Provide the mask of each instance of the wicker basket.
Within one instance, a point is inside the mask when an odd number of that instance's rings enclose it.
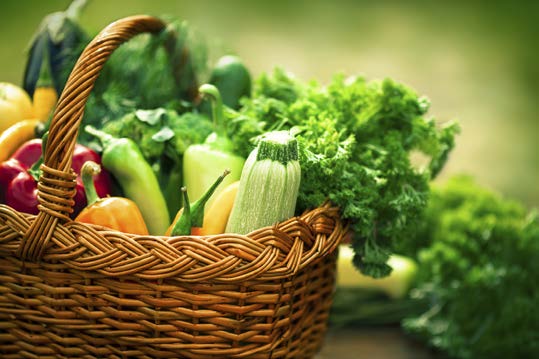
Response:
[[[160,20],[146,15],[122,19],[109,25],[88,46],[78,60],[59,101],[50,129],[42,175],[39,181],[39,212],[37,216],[22,214],[7,206],[0,204],[0,357],[5,358],[277,358],[309,358],[317,352],[323,342],[335,279],[335,249],[345,233],[337,208],[326,205],[271,227],[262,228],[246,236],[230,234],[201,237],[192,236],[176,237],[136,236],[71,221],[68,216],[73,205],[75,175],[71,169],[72,155],[86,100],[105,61],[117,47],[140,32],[159,33],[166,25]]]

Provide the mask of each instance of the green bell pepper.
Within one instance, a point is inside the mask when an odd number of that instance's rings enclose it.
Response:
[[[184,154],[183,163],[184,185],[187,189],[189,197],[194,198],[200,198],[213,183],[226,169],[230,169],[230,174],[225,178],[221,187],[217,189],[213,197],[216,198],[221,190],[240,178],[245,159],[237,155],[232,152],[233,145],[226,133],[226,126],[224,122],[223,104],[219,91],[215,86],[208,84],[204,84],[199,89],[199,93],[203,96],[208,96],[212,102],[212,116],[214,123],[214,132],[209,135],[203,144],[190,145]],[[210,207],[212,199],[207,204],[207,208]]]
[[[222,95],[222,100],[225,105],[236,110],[240,108],[240,98],[251,95],[251,77],[248,70],[239,57],[231,55],[225,55],[219,59],[215,67],[213,68],[209,82],[217,87]]]

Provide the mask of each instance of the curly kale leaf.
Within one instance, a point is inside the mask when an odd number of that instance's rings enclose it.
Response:
[[[404,328],[409,332],[422,338],[430,344],[456,358],[530,358],[539,356],[539,311],[536,306],[539,301],[539,287],[534,283],[539,273],[539,218],[536,212],[528,213],[520,204],[506,199],[480,186],[467,177],[455,177],[442,187],[435,187],[425,216],[427,224],[419,235],[428,238],[417,242],[425,248],[407,246],[410,252],[419,250],[419,275],[414,297],[431,302],[431,309],[419,316],[408,318],[403,322]]]

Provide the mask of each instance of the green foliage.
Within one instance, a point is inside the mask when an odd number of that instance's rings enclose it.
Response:
[[[315,82],[304,83],[278,69],[271,75],[264,74],[254,83],[252,99],[244,99],[239,113],[229,112],[231,118],[229,130],[237,152],[245,156],[252,150],[255,137],[268,130],[290,129],[295,133],[300,146],[302,175],[298,204],[298,211],[318,206],[328,199],[340,207],[344,218],[350,221],[354,233],[353,244],[356,254],[354,261],[363,272],[376,277],[386,276],[391,271],[386,262],[393,245],[400,240],[414,227],[427,201],[428,183],[442,168],[453,145],[453,139],[459,128],[453,122],[441,129],[437,128],[434,121],[424,117],[429,105],[427,100],[418,96],[408,87],[390,80],[366,82],[363,78],[348,79],[338,74],[326,88]],[[429,168],[416,168],[410,161],[411,151],[420,151],[431,159]]]
[[[151,110],[137,110],[127,114],[121,118],[115,121],[109,121],[102,130],[116,137],[128,137],[135,141],[138,145],[145,158],[151,163],[155,163],[159,161],[162,156],[168,156],[175,160],[183,155],[189,145],[203,142],[212,130],[212,124],[206,116],[190,112],[179,115],[176,111],[158,108]]]
[[[539,356],[539,309],[539,288],[536,283],[539,276],[539,218],[535,212],[528,214],[520,204],[502,198],[496,194],[479,186],[468,177],[455,177],[442,187],[435,187],[425,218],[425,223],[417,237],[412,239],[401,248],[403,252],[419,252],[418,259],[420,266],[415,298],[431,302],[431,309],[421,315],[406,319],[403,324],[407,331],[421,337],[431,345],[446,352],[452,357],[465,359],[472,358],[530,358]]]
[[[85,124],[90,124],[99,129],[109,122],[114,122],[125,115],[139,109],[171,108],[181,112],[193,110],[190,95],[192,88],[198,88],[197,79],[205,74],[206,69],[206,49],[205,44],[198,34],[191,29],[186,22],[171,18],[165,20],[168,24],[167,28],[158,35],[142,34],[131,39],[116,49],[102,69],[88,100],[83,120]],[[81,131],[79,141],[84,144],[90,142],[92,138]]]

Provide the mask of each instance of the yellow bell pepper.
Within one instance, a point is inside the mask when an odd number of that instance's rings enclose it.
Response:
[[[184,202],[184,206],[176,216],[169,232],[168,229],[166,234],[170,233],[171,236],[188,235],[204,235],[203,229],[205,205],[218,187],[231,172],[227,169],[214,182],[199,199],[192,203],[190,202],[186,187],[182,187],[182,191]]]
[[[28,94],[21,88],[13,84],[5,82],[0,82],[0,133],[1,133],[15,123],[27,119],[33,118],[33,107],[32,102]]]

